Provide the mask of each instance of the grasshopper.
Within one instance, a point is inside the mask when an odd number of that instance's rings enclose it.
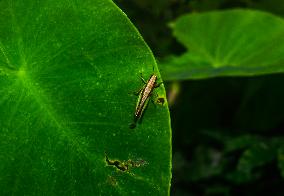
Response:
[[[138,91],[137,95],[139,95],[139,96],[135,110],[134,117],[134,121],[130,126],[131,129],[134,129],[136,126],[136,124],[138,121],[142,116],[144,111],[148,104],[150,98],[152,94],[154,89],[159,87],[162,83],[159,83],[158,85],[157,81],[158,77],[154,74],[151,75],[148,81],[145,81],[141,73],[141,79],[144,84],[144,86]]]

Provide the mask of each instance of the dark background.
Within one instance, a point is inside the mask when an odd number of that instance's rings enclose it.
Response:
[[[171,102],[170,106],[172,123],[173,139],[173,175],[171,191],[171,195],[284,195],[284,171],[281,171],[279,153],[284,147],[283,131],[284,127],[284,75],[279,74],[254,77],[216,78],[204,80],[196,80],[169,82],[165,83],[168,92],[171,96]],[[186,50],[175,40],[169,27],[169,23],[185,13],[227,9],[234,8],[245,8],[256,9],[270,12],[279,16],[284,16],[284,2],[279,0],[168,0],[114,0],[117,4],[128,16],[140,32],[158,60],[171,55],[179,55]],[[282,165],[284,161],[282,157]]]

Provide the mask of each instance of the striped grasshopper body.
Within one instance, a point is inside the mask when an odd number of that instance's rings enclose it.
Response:
[[[154,74],[152,74],[147,82],[141,77],[142,81],[146,84],[140,89],[139,94],[139,96],[136,107],[134,115],[134,121],[130,126],[131,130],[132,129],[136,127],[136,124],[142,116],[146,107],[147,107],[148,103],[154,89],[160,86],[160,84],[157,84],[157,76]]]

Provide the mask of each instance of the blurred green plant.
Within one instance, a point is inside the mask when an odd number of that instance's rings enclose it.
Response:
[[[284,20],[275,16],[263,12],[248,10],[230,10],[228,11],[211,12],[199,14],[194,13],[180,17],[176,22],[172,23],[172,26],[175,37],[186,47],[188,51],[179,57],[170,57],[161,63],[163,78],[167,80],[197,79],[220,76],[246,76],[284,72],[284,43]]]

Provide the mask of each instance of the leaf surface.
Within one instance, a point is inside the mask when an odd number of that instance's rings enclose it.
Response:
[[[137,98],[129,94],[142,86],[139,76],[140,71],[148,78],[155,68],[155,73],[159,76],[153,55],[137,31],[123,13],[110,0],[41,0],[1,0],[0,5],[0,161],[0,195],[148,195],[165,195],[169,193],[171,158],[171,135],[167,103],[156,107],[149,105],[145,112],[142,123],[133,130],[129,129],[129,125],[132,121]],[[160,97],[165,97],[164,87],[160,87],[156,91]]]

